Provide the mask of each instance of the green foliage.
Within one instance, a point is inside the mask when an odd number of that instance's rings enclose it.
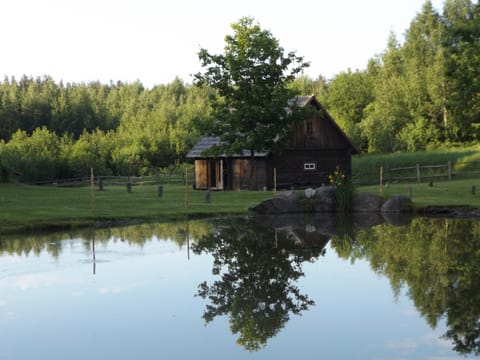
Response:
[[[333,174],[329,175],[329,181],[332,186],[335,186],[336,196],[336,201],[337,211],[342,212],[348,212],[352,209],[354,193],[355,189],[352,179],[347,177],[344,171],[337,166]]]
[[[59,139],[54,132],[51,132],[44,127],[35,130],[30,137],[25,131],[19,131],[13,134],[12,139],[0,149],[2,158],[2,166],[10,176],[14,175],[23,181],[30,182],[54,179],[57,174],[57,167],[60,156],[60,144]]]
[[[404,151],[410,151],[412,152],[432,149],[438,146],[438,140],[440,136],[439,131],[431,122],[424,118],[420,118],[416,120],[416,122],[407,124],[400,132],[397,138],[401,145],[398,147]]]
[[[6,79],[0,85],[0,136],[7,145],[1,149],[2,179],[13,178],[31,181],[52,180],[56,177],[88,176],[92,166],[96,174],[105,175],[113,174],[138,175],[153,173],[158,169],[183,162],[186,154],[198,138],[198,134],[191,124],[198,119],[207,117],[210,111],[207,101],[207,90],[186,85],[178,79],[165,86],[159,86],[147,91],[140,83],[103,85],[98,83],[57,85],[50,78],[32,79],[25,77],[20,81]],[[41,159],[42,163],[34,166],[27,165],[40,157],[30,157],[30,147],[19,145],[20,135],[13,137],[14,133],[20,130],[25,141],[38,141],[39,135],[35,133],[37,126],[49,131],[51,137],[56,136],[59,143],[59,151],[54,151],[47,157]],[[46,149],[51,145],[45,144]]]
[[[66,154],[66,159],[71,176],[78,177],[89,176],[91,167],[94,171],[94,174],[111,175],[111,165],[112,161],[111,157],[112,149],[112,143],[109,138],[113,136],[113,133],[105,133],[101,130],[98,129],[90,133],[85,130],[80,136],[78,140],[69,148],[69,152]]]
[[[444,43],[446,56],[445,67],[448,80],[447,85],[448,94],[447,105],[449,112],[449,134],[452,139],[458,141],[478,139],[479,135],[478,127],[473,126],[479,123],[480,111],[480,84],[478,80],[480,76],[480,4],[467,0],[450,0],[445,2],[444,11],[445,32]]]
[[[339,74],[328,84],[328,91],[325,95],[325,106],[338,124],[345,132],[348,137],[360,148],[366,150],[365,147],[366,140],[359,125],[365,117],[365,111],[367,106],[374,100],[372,84],[370,84],[370,79],[367,73],[358,71],[354,72],[349,71]]]

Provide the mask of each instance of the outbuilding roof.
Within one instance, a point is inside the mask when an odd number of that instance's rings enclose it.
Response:
[[[187,155],[187,158],[207,158],[211,157],[212,158],[217,157],[215,158],[227,157],[227,154],[216,155],[218,156],[206,156],[202,153],[208,149],[215,145],[221,145],[221,140],[219,137],[205,136],[201,138],[189,152]],[[250,150],[243,150],[241,154],[236,154],[228,156],[229,157],[250,157]],[[268,156],[268,152],[254,152],[254,157],[264,157]]]

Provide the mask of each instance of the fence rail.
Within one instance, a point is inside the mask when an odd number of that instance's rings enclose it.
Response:
[[[152,185],[159,184],[157,185],[172,184],[185,184],[185,175],[175,174],[161,174],[159,175],[138,177],[128,176],[95,176],[93,181],[97,184],[124,186],[128,183],[132,186],[145,185]],[[91,178],[86,176],[82,177],[63,179],[55,179],[37,182],[33,183],[32,185],[54,186],[59,187],[74,187],[89,186],[91,183]],[[189,172],[188,175],[189,182],[191,182],[193,178],[193,172]]]
[[[391,167],[388,164],[380,167],[380,169],[374,173],[370,172],[363,172],[359,171],[354,173],[354,178],[357,184],[362,185],[367,185],[378,184],[380,181],[386,183],[417,182],[440,180],[463,179],[480,177],[480,161],[460,162],[450,162],[439,164],[415,164],[411,166]]]

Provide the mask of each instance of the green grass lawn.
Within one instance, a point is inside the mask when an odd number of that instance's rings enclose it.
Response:
[[[190,188],[188,192],[188,208],[185,207],[185,187],[181,185],[164,185],[163,196],[159,198],[157,185],[134,186],[132,193],[127,193],[125,186],[106,186],[102,192],[95,188],[94,195],[94,209],[91,208],[91,187],[65,188],[46,186],[31,186],[16,184],[0,184],[0,233],[32,229],[70,227],[92,225],[95,221],[112,220],[145,221],[157,221],[182,218],[187,214],[192,216],[246,213],[249,207],[254,206],[263,200],[273,196],[273,192],[212,192],[210,204],[205,201],[205,192],[195,191]]]
[[[160,221],[183,218],[186,214],[195,217],[246,213],[249,208],[274,195],[272,191],[261,192],[229,191],[211,192],[211,201],[207,204],[204,191],[195,191],[189,188],[188,195],[188,208],[185,207],[185,187],[181,185],[164,185],[163,196],[158,197],[158,185],[144,185],[134,186],[132,192],[128,194],[124,186],[106,186],[103,192],[95,188],[94,194],[94,210],[91,209],[91,187],[66,188],[47,186],[30,186],[18,184],[0,184],[0,233],[8,233],[27,230],[82,227],[91,225],[98,221],[112,220],[116,221],[141,222]],[[388,188],[384,187],[382,196],[387,197],[397,194],[407,195],[412,188],[412,199],[416,206],[438,205],[451,206],[466,205],[480,208],[480,180],[470,179],[450,181],[435,182],[433,187],[429,187],[428,183],[393,184]],[[358,187],[358,191],[379,194],[379,185]],[[472,196],[472,185],[476,186],[478,193]]]
[[[382,196],[387,198],[393,195],[409,195],[409,188],[411,188],[412,200],[417,206],[425,206],[429,205],[442,206],[459,206],[463,205],[475,207],[480,207],[480,179],[469,179],[465,180],[461,180],[434,182],[432,187],[429,186],[428,182],[414,183],[391,184],[388,188],[383,187]],[[358,191],[367,192],[374,194],[380,194],[380,189],[378,185],[373,186],[363,186],[358,188]],[[476,187],[476,194],[472,196],[472,186]]]

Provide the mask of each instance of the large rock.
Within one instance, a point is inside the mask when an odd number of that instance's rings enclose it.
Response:
[[[315,189],[315,196],[309,201],[313,201],[313,209],[312,207],[313,212],[336,212],[336,188],[333,186],[326,186]]]
[[[368,193],[356,193],[353,199],[352,210],[354,212],[379,212],[384,202],[383,198],[379,196]]]
[[[410,212],[412,209],[412,202],[410,198],[406,196],[401,195],[397,195],[391,197],[382,205],[381,210],[382,213],[397,213]]]
[[[305,211],[301,202],[301,195],[293,191],[286,191],[280,193],[272,199],[267,200],[252,208],[253,211],[260,214],[271,214],[294,213],[300,213]]]

